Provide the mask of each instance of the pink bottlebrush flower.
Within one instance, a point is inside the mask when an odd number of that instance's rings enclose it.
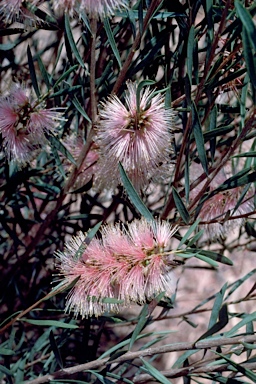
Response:
[[[138,111],[136,101],[137,85],[130,82],[126,83],[128,88],[126,95],[124,105],[116,95],[110,96],[108,100],[102,104],[102,109],[99,114],[99,119],[96,142],[100,149],[101,159],[99,167],[102,171],[97,181],[100,187],[114,188],[121,182],[118,167],[120,161],[136,189],[139,190],[148,185],[150,179],[159,177],[164,164],[170,163],[171,143],[171,134],[173,115],[172,109],[165,109],[163,97],[159,94],[154,95],[148,86],[141,92]]]
[[[69,284],[77,278],[80,278],[75,284],[68,296],[66,306],[66,312],[74,311],[76,317],[79,313],[84,317],[94,315],[98,316],[107,311],[117,312],[122,308],[136,302],[143,303],[164,291],[167,296],[171,296],[174,291],[174,283],[175,279],[172,270],[172,259],[175,251],[170,250],[172,236],[178,228],[171,228],[168,222],[158,222],[151,224],[144,219],[132,222],[126,229],[117,225],[106,225],[101,232],[101,239],[94,238],[87,246],[85,240],[86,234],[81,233],[66,244],[64,252],[57,251],[56,255],[59,260],[59,268],[61,275],[64,275],[64,284]]]
[[[253,193],[252,188],[248,191],[242,202],[234,212],[234,210],[240,197],[244,187],[238,187],[230,190],[221,191],[209,199],[205,201],[199,213],[199,218],[204,222],[209,222],[206,224],[202,224],[202,229],[204,229],[204,234],[207,239],[212,240],[225,237],[229,233],[237,227],[241,226],[245,222],[243,218],[232,219],[232,216],[237,216],[249,213],[254,210],[253,205]],[[228,172],[227,167],[222,168],[213,180],[209,187],[209,192],[214,191],[217,187],[225,182],[231,175],[227,176]],[[193,164],[192,171],[192,180],[195,175],[199,176],[201,171],[199,164]],[[199,184],[196,188],[192,190],[190,196],[192,199],[197,196],[203,184]],[[222,222],[225,218],[227,221]]]
[[[79,14],[79,10],[81,5],[81,0],[53,0],[51,1],[53,9],[56,11],[60,11],[60,10],[67,13],[72,17],[75,15],[73,14]]]
[[[103,17],[107,15],[112,15],[114,10],[116,9],[120,9],[127,6],[127,0],[81,0],[81,8],[85,10],[90,16]]]
[[[80,15],[82,11],[85,12],[91,17],[99,17],[101,18],[107,15],[112,15],[115,9],[120,9],[127,6],[127,0],[56,0],[52,1],[54,10],[58,10],[61,9],[65,12],[69,13],[73,18],[74,14]]]
[[[59,121],[63,121],[63,118],[61,113],[56,111],[55,109],[43,109],[39,108],[35,108],[31,113],[29,119],[28,125],[27,126],[28,130],[34,137],[39,143],[42,139],[43,136],[44,138],[44,133],[47,132],[47,133],[52,132],[52,133],[56,131],[56,123]]]
[[[10,24],[16,21],[17,22],[23,23],[30,26],[34,25],[38,22],[38,18],[24,6],[24,0],[1,0],[0,5],[0,14],[2,19],[6,24]],[[37,4],[38,0],[35,0],[31,1],[27,1],[28,4],[35,5]]]
[[[34,150],[42,146],[46,140],[44,134],[47,133],[53,132],[56,126],[56,122],[62,119],[60,112],[50,109],[44,109],[42,104],[30,100],[29,91],[18,85],[12,87],[8,95],[0,97],[0,131],[3,140],[2,144],[8,160],[13,160],[20,164],[24,164],[33,158]]]

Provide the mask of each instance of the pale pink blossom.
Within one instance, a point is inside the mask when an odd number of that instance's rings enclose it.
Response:
[[[101,314],[108,311],[117,312],[121,309],[134,303],[142,304],[151,299],[161,292],[165,292],[166,297],[173,295],[175,278],[172,270],[174,250],[171,250],[171,239],[177,228],[173,228],[166,222],[149,223],[144,219],[133,221],[127,228],[116,225],[105,225],[101,232],[101,239],[95,238],[86,246],[86,234],[81,233],[69,242],[63,252],[58,251],[56,255],[59,260],[60,275],[64,275],[64,284],[69,284],[76,279],[78,279],[67,297],[66,311],[73,311],[77,317],[78,313],[84,317]]]
[[[52,4],[55,11],[59,11],[60,9],[65,12],[70,14],[72,17],[75,15],[81,16],[81,13],[84,12],[88,14],[90,18],[91,17],[101,18],[108,15],[112,15],[116,9],[120,9],[127,6],[127,0],[52,0]]]
[[[241,196],[244,187],[237,187],[229,190],[221,191],[213,196],[206,200],[201,209],[198,216],[200,220],[208,223],[200,225],[204,231],[204,239],[212,240],[225,237],[236,228],[241,226],[244,222],[243,218],[232,219],[232,216],[237,216],[247,214],[253,211],[253,195],[254,195],[252,187],[247,193],[243,200],[236,209],[236,206]],[[209,192],[213,191],[226,181],[231,175],[228,166],[223,167],[212,181],[209,187]],[[202,171],[199,164],[193,164],[193,168],[191,166],[192,180],[199,176]],[[190,194],[191,199],[195,198],[198,194],[204,183],[200,183],[197,187],[192,190]]]
[[[158,178],[164,168],[163,165],[170,163],[172,131],[173,113],[171,109],[166,109],[163,97],[158,93],[156,94],[147,87],[141,92],[139,102],[139,111],[136,103],[137,85],[128,81],[127,86],[127,90],[124,103],[115,95],[109,97],[106,102],[102,103],[102,108],[99,113],[99,120],[96,141],[100,149],[100,162],[101,174],[98,180],[98,185],[108,188],[114,188],[121,182],[118,165],[120,161],[137,191],[149,185],[151,179]],[[170,174],[161,176],[170,178]]]
[[[16,84],[10,90],[9,95],[0,97],[0,131],[2,138],[2,145],[8,160],[13,160],[21,164],[28,162],[34,156],[34,150],[39,148],[46,142],[45,133],[50,133],[55,131],[58,120],[62,119],[61,114],[53,109],[44,109],[43,105],[32,100],[29,96],[29,91]]]
[[[10,24],[14,22],[19,22],[29,26],[35,25],[38,21],[39,19],[25,6],[24,5],[24,0],[1,0],[0,3],[0,12],[1,18],[6,24]],[[32,0],[34,1],[29,0],[31,1],[27,1],[28,5],[36,5],[38,2],[38,0]]]
[[[85,10],[90,16],[103,17],[107,15],[112,15],[115,9],[120,9],[127,6],[127,0],[81,0],[81,8]]]
[[[51,1],[54,11],[60,11],[68,13],[72,18],[75,14],[79,14],[79,10],[81,5],[81,0],[53,0]]]

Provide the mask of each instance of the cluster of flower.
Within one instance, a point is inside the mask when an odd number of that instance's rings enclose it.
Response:
[[[99,115],[97,130],[95,137],[94,149],[89,152],[83,164],[84,171],[78,177],[80,186],[94,175],[96,181],[95,185],[100,190],[104,188],[113,189],[120,183],[118,164],[120,161],[134,185],[139,190],[148,185],[148,181],[158,174],[164,164],[170,162],[171,144],[172,110],[165,108],[163,97],[158,94],[154,96],[152,91],[147,87],[141,92],[139,110],[137,110],[136,100],[137,86],[132,83],[128,83],[128,90],[126,96],[126,106],[113,94],[102,106]],[[49,132],[55,130],[56,120],[61,120],[60,113],[53,110],[45,109],[28,99],[28,91],[19,86],[14,86],[8,96],[0,98],[0,114],[1,120],[0,129],[3,139],[3,145],[8,158],[22,164],[30,160],[34,149],[43,144],[44,131]],[[82,147],[82,142],[79,138],[72,142],[70,139],[66,140],[67,146],[76,160],[78,157],[78,149]],[[94,166],[98,160],[98,167]]]
[[[54,131],[56,127],[56,122],[62,120],[62,114],[53,109],[45,109],[43,103],[31,100],[28,89],[24,89],[19,85],[14,85],[6,96],[0,97],[0,131],[2,136],[4,149],[8,160],[13,160],[17,161],[21,164],[25,164],[33,158],[35,151],[39,148],[46,142],[45,133],[49,133]]]
[[[102,239],[93,238],[89,245],[86,245],[86,234],[81,233],[66,244],[64,252],[57,251],[56,255],[59,260],[60,275],[64,275],[64,284],[69,284],[78,279],[69,294],[66,305],[66,311],[74,311],[76,317],[79,313],[84,317],[94,315],[98,316],[107,311],[117,311],[133,303],[144,303],[163,291],[168,298],[173,294],[175,286],[175,278],[172,271],[174,250],[170,250],[171,239],[177,228],[171,228],[168,222],[159,222],[150,223],[144,219],[131,222],[127,230],[117,225],[106,225],[101,231]]]
[[[225,238],[225,236],[236,228],[241,226],[245,218],[241,217],[235,219],[231,216],[243,216],[243,215],[253,211],[254,202],[253,204],[254,189],[250,188],[245,195],[243,200],[238,204],[240,198],[243,192],[243,187],[237,187],[229,190],[220,191],[205,201],[199,213],[198,217],[205,223],[202,227],[204,230],[204,236],[201,238],[207,240],[212,240],[221,238]],[[209,187],[209,194],[215,190],[222,184],[226,182],[230,174],[232,175],[230,161],[219,172],[212,181]],[[193,181],[198,178],[202,172],[202,168],[198,163],[193,163],[190,176]],[[190,192],[191,202],[197,196],[203,186],[203,183],[201,183]]]
[[[170,163],[170,155],[172,151],[171,141],[172,137],[173,115],[172,109],[166,109],[163,97],[159,94],[154,95],[148,86],[140,93],[140,98],[139,109],[137,106],[137,86],[133,83],[127,82],[127,91],[124,104],[114,95],[109,98],[102,106],[99,116],[96,141],[99,147],[100,155],[100,166],[103,176],[101,180],[103,185],[113,189],[120,181],[119,170],[117,166],[118,162],[121,162],[129,177],[136,189],[140,190],[147,186],[150,179],[154,179],[161,171],[166,163]]]
[[[107,15],[111,15],[115,9],[120,9],[127,6],[126,0],[51,0],[51,4],[54,11],[59,11],[68,13],[72,17],[76,14],[79,18],[84,11],[89,17],[101,18]],[[40,0],[1,0],[0,5],[0,14],[3,21],[7,24],[12,23],[15,21],[32,26],[42,22],[36,15],[36,8],[43,2]]]
[[[172,257],[175,251],[169,251],[171,238],[176,229],[172,229],[167,222],[158,222],[153,225],[143,219],[132,222],[127,229],[111,225],[102,228],[102,240],[95,238],[86,246],[86,235],[81,233],[67,244],[64,252],[57,252],[60,273],[64,276],[64,283],[70,284],[74,279],[80,279],[74,286],[67,300],[67,311],[72,311],[83,316],[99,315],[106,311],[117,311],[121,308],[135,302],[143,303],[163,291],[169,296],[173,293]],[[146,87],[140,89],[136,83],[127,82],[127,90],[123,101],[115,95],[109,96],[107,100],[99,103],[99,110],[94,139],[91,148],[83,162],[74,187],[82,186],[93,177],[94,181],[94,188],[100,191],[105,188],[112,190],[121,183],[118,164],[122,164],[135,188],[140,191],[148,186],[150,180],[161,178],[170,181],[169,166],[171,162],[173,131],[173,110],[165,107],[164,96]],[[7,158],[23,165],[30,161],[47,142],[45,135],[56,132],[57,124],[63,118],[61,113],[53,109],[46,109],[42,102],[33,99],[30,91],[15,84],[6,96],[0,96],[0,131],[2,138],[2,145]],[[252,194],[236,209],[241,193],[241,188],[235,188],[231,191],[219,192],[206,201],[198,216],[204,221],[209,223],[204,226],[208,238],[218,238],[242,223],[243,219],[228,220],[221,224],[215,221],[226,219],[226,213],[233,214],[235,209],[239,215],[252,211]],[[71,16],[85,12],[91,17],[100,18],[113,13],[114,9],[120,9],[127,5],[127,1],[109,0],[56,0],[51,2],[52,8],[56,11],[60,9]],[[0,14],[5,23],[20,21],[31,25],[39,21],[32,7],[40,5],[42,1],[2,0],[0,4]],[[64,143],[73,156],[77,160],[83,146],[82,138],[70,136]],[[209,187],[211,191],[215,189],[227,179],[226,173],[222,170]],[[200,192],[201,184],[190,193],[192,199]],[[198,178],[199,170],[193,165],[194,176],[192,180]],[[69,172],[67,160],[63,160],[64,168]]]
[[[53,6],[55,10],[61,9],[66,12],[67,12],[72,16],[76,13],[79,17],[81,14],[81,12],[85,12],[91,17],[101,18],[107,15],[111,15],[115,9],[120,9],[127,6],[127,0],[61,0],[55,1],[57,0],[53,1]]]

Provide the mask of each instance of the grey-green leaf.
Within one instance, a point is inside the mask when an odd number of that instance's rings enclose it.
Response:
[[[190,220],[190,217],[189,213],[186,208],[185,205],[182,200],[177,190],[173,187],[172,188],[173,196],[175,204],[183,220],[186,224],[188,224]]]
[[[205,150],[203,132],[202,134],[202,129],[200,121],[196,107],[194,102],[193,101],[191,105],[192,111],[192,126],[195,138],[198,155],[205,173],[208,175],[208,164]]]

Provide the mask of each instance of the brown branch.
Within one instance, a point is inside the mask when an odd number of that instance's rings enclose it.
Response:
[[[230,0],[226,2],[225,8],[222,14],[222,18],[218,30],[215,35],[208,61],[206,65],[204,70],[204,74],[197,88],[197,92],[194,103],[197,105],[202,95],[204,89],[204,85],[208,75],[209,70],[215,57],[215,51],[218,45],[219,38],[224,28],[229,5],[230,5]],[[176,187],[179,180],[181,176],[181,170],[185,154],[185,152],[189,138],[192,128],[191,123],[192,125],[192,112],[190,112],[186,127],[184,131],[183,138],[179,154],[177,159],[176,168],[173,184]],[[163,219],[167,218],[168,214],[173,206],[173,197],[171,193],[168,200],[166,203],[162,216]]]
[[[64,291],[68,288],[68,285],[64,285],[66,286],[62,286],[58,289],[56,289],[52,291],[45,296],[23,311],[21,312],[12,319],[0,329],[0,334],[3,333],[11,326],[17,321],[23,317],[28,313],[35,308],[42,302],[47,300]]]
[[[191,189],[195,188],[199,184],[205,179],[207,179],[203,187],[196,197],[193,201],[188,208],[188,211],[191,212],[203,195],[212,181],[218,173],[223,167],[238,148],[245,137],[255,124],[255,117],[256,109],[254,108],[250,117],[247,121],[244,127],[236,139],[231,146],[227,149],[222,158],[216,161],[213,166],[209,170],[209,176],[202,174],[196,181],[191,184]],[[166,219],[169,213],[174,206],[174,201],[171,193],[161,215],[161,219]],[[180,192],[181,197],[184,196],[184,190]]]
[[[72,188],[78,175],[80,172],[84,161],[91,147],[94,134],[94,127],[96,122],[97,116],[97,103],[96,99],[95,76],[96,59],[95,56],[96,43],[97,27],[97,22],[96,18],[91,20],[92,38],[91,48],[90,71],[90,82],[91,104],[91,111],[92,127],[87,138],[87,140],[81,151],[81,152],[77,161],[77,165],[74,165],[70,174],[63,187],[62,191],[57,199],[55,206],[51,212],[47,215],[31,242],[28,245],[24,253],[20,256],[17,264],[14,269],[11,270],[11,278],[17,273],[22,265],[27,261],[31,254],[34,250],[36,246],[44,236],[47,229],[50,228],[51,224],[58,213],[60,209],[65,198]],[[6,277],[6,281],[4,281],[4,284],[8,284],[10,280],[9,273]]]
[[[142,357],[148,356],[152,356],[156,354],[160,354],[180,351],[195,350],[203,350],[213,348],[226,346],[231,345],[242,345],[245,343],[252,343],[256,342],[256,335],[250,335],[246,336],[226,337],[220,337],[217,339],[211,339],[207,340],[199,341],[195,343],[189,342],[175,343],[175,344],[158,347],[148,348],[142,351],[128,352],[121,356],[113,360],[109,361],[109,357],[102,359],[98,359],[94,361],[63,369],[50,374],[45,375],[36,379],[30,380],[25,382],[24,384],[40,384],[49,382],[56,379],[63,378],[76,373],[88,370],[101,369],[110,364],[116,364]]]
[[[167,378],[175,378],[189,375],[194,374],[203,374],[219,372],[230,371],[230,365],[231,364],[227,363],[226,364],[218,365],[206,365],[199,367],[190,366],[178,369],[174,369],[170,370],[160,371],[162,375],[163,375]],[[143,383],[147,381],[152,380],[152,376],[148,374],[140,374],[142,375],[138,375],[133,378],[133,383],[138,383],[143,382]],[[256,363],[241,363],[240,366],[247,369],[256,369]]]
[[[125,80],[127,72],[129,68],[132,61],[134,55],[140,44],[142,36],[140,32],[141,31],[138,31],[130,51],[125,61],[118,77],[113,88],[112,93],[118,93],[119,88],[121,87]],[[142,34],[144,33],[152,16],[159,5],[161,4],[162,0],[153,0],[150,5],[144,19],[143,24],[143,29]]]

